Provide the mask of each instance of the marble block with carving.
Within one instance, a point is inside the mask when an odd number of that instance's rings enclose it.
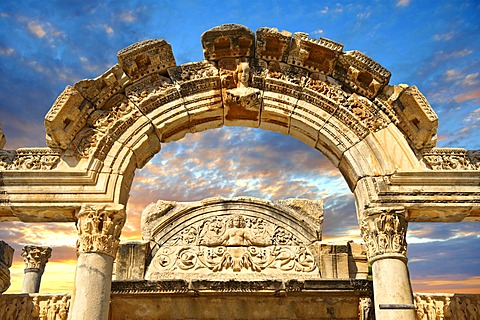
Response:
[[[213,279],[242,279],[246,280],[276,278],[320,278],[320,272],[316,262],[315,251],[316,245],[321,239],[323,215],[323,201],[314,201],[299,199],[290,199],[278,201],[269,201],[246,197],[229,199],[212,198],[197,202],[181,203],[161,201],[149,205],[142,213],[142,238],[151,242],[151,261],[147,268],[145,278],[149,280],[172,278],[192,279],[196,278]]]

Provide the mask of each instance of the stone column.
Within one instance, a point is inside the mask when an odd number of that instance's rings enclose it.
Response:
[[[415,320],[415,309],[408,268],[406,255],[407,245],[405,240],[407,228],[407,223],[405,219],[405,212],[404,208],[374,208],[363,212],[360,220],[360,225],[362,236],[368,248],[368,259],[372,266],[374,294],[375,313],[376,319],[389,320]]]
[[[9,269],[12,264],[14,249],[5,242],[0,240],[0,295],[7,290],[11,284],[10,279],[10,273]]]
[[[52,249],[50,247],[34,246],[25,246],[22,251],[22,256],[24,259],[25,264],[24,275],[24,279],[22,289],[22,293],[38,293],[40,288],[41,280],[46,264],[51,256]]]
[[[109,306],[111,287],[113,263],[119,244],[119,239],[125,220],[125,213],[123,205],[83,205],[77,215],[77,228],[79,236],[77,243],[77,262],[75,278],[75,286],[72,299],[72,306],[69,315],[69,319],[76,320],[85,320],[89,319],[104,320],[108,319]]]

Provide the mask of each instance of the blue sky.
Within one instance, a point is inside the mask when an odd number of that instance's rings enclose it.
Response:
[[[391,84],[417,85],[439,116],[439,146],[480,149],[478,134],[480,127],[480,4],[476,1],[227,1],[5,1],[0,2],[0,116],[7,139],[6,149],[45,145],[43,118],[58,95],[65,87],[85,78],[95,78],[117,62],[116,53],[123,48],[144,39],[163,38],[172,45],[177,64],[203,60],[200,37],[204,31],[223,23],[240,23],[253,30],[266,26],[296,32],[307,32],[313,38],[324,37],[342,43],[346,50],[360,50],[392,72]],[[219,195],[226,196],[246,195],[274,199],[297,197],[325,200],[326,213],[324,238],[332,240],[350,238],[359,239],[353,197],[339,172],[323,155],[291,137],[256,129],[227,127],[185,137],[181,141],[162,145],[162,151],[141,170],[137,171],[128,206],[129,218],[122,237],[128,239],[140,238],[139,219],[141,208],[157,199],[185,201]],[[480,292],[480,224],[471,223],[449,224],[413,224],[409,226],[409,254],[411,276],[415,291]],[[29,225],[6,223],[0,229],[0,238],[16,247],[14,271],[22,273],[21,246],[27,243],[49,244],[55,248],[45,274],[44,290],[68,290],[72,280],[75,234],[72,224]],[[10,291],[19,290],[20,273]],[[60,276],[64,286],[54,283]]]

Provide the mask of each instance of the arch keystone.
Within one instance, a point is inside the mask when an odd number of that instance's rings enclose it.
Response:
[[[217,61],[223,58],[246,57],[254,57],[254,53],[255,37],[253,31],[243,25],[237,24],[223,24],[225,25],[218,26],[204,32],[201,36],[202,45],[205,59],[210,60]]]

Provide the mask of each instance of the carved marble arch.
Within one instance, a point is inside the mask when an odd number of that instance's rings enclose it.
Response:
[[[66,88],[59,96],[46,116],[47,148],[26,148],[0,151],[0,220],[45,221],[74,221],[82,204],[126,204],[134,172],[160,151],[161,144],[180,139],[185,135],[223,126],[246,126],[275,131],[293,136],[325,154],[342,173],[355,195],[359,216],[366,208],[383,207],[405,207],[407,221],[480,221],[480,151],[457,148],[436,148],[437,117],[425,98],[415,86],[389,85],[390,72],[359,51],[343,52],[343,45],[327,39],[312,39],[302,32],[292,33],[264,27],[254,32],[241,25],[221,25],[205,32],[201,37],[205,60],[176,66],[171,46],[164,40],[148,40],[134,44],[118,52],[118,63],[97,78],[84,80]]]

